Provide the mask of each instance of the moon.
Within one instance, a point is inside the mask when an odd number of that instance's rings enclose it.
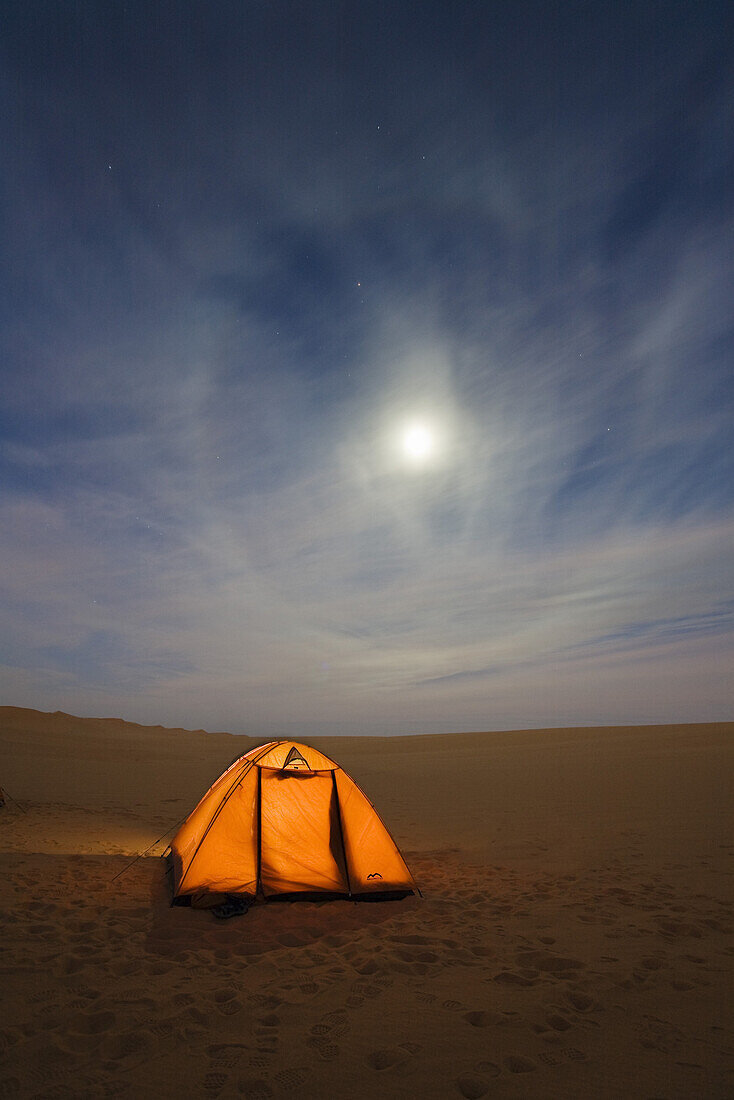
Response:
[[[428,459],[434,449],[434,437],[430,429],[425,423],[415,422],[405,428],[402,438],[402,446],[405,454],[412,462],[421,463]]]

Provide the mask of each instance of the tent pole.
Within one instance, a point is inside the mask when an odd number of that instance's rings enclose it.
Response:
[[[333,790],[336,802],[337,818],[339,833],[344,860],[344,868],[347,881],[348,895],[351,899],[352,895],[346,849],[344,841],[343,829],[336,776],[335,770],[332,770],[332,778]]]
[[[261,799],[261,787],[262,769],[257,767],[258,778],[257,783],[257,863],[256,886],[255,896],[262,892],[262,842],[261,844],[262,828]]]

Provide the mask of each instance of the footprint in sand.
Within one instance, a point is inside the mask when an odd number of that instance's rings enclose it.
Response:
[[[257,1078],[243,1077],[238,1080],[238,1090],[240,1094],[248,1100],[269,1100],[273,1095],[273,1091],[264,1079]]]
[[[562,1064],[562,1059],[555,1054],[548,1052],[543,1052],[538,1055],[540,1061],[549,1066],[557,1066]]]
[[[488,935],[490,929],[486,925],[478,923],[465,926],[465,934],[474,937],[480,937]]]
[[[334,1043],[329,1041],[328,1037],[316,1036],[311,1036],[308,1041],[309,1045],[313,1047],[324,1061],[332,1061],[339,1056],[339,1047]]]
[[[149,1031],[155,1038],[161,1041],[168,1040],[175,1034],[177,1027],[177,1020],[175,1016],[168,1018],[162,1018],[149,1025]]]
[[[688,937],[697,939],[701,939],[703,934],[701,929],[695,925],[691,923],[662,918],[656,918],[659,934],[668,940],[672,940],[682,937]]]
[[[478,1076],[467,1075],[459,1077],[456,1081],[456,1085],[459,1092],[466,1100],[479,1100],[486,1095],[490,1087],[488,1081]]]
[[[301,1069],[291,1068],[276,1073],[273,1078],[280,1087],[286,1090],[296,1089],[307,1081],[307,1073]]]
[[[272,1065],[272,1059],[275,1052],[263,1050],[251,1055],[247,1060],[249,1067],[256,1070],[269,1070]]]
[[[238,1065],[248,1048],[242,1044],[213,1044],[206,1049],[209,1056],[211,1071],[220,1073],[234,1069]]]
[[[352,993],[363,998],[372,998],[377,996],[387,988],[390,982],[364,979],[359,979],[351,985]]]
[[[342,1010],[337,1010],[327,1014],[316,1024],[311,1029],[311,1035],[316,1038],[323,1038],[327,1037],[331,1040],[337,1039],[348,1033],[351,1028],[347,1013]]]
[[[38,1097],[69,1096],[76,1096],[80,1094],[74,1090],[80,1085],[77,1076],[72,1074],[53,1056],[51,1065],[38,1064],[31,1067],[28,1073],[28,1079],[26,1083],[33,1082],[38,1084],[31,1086],[33,1090],[31,1094],[34,1098]]]
[[[114,1063],[116,1072],[129,1070],[153,1057],[158,1049],[158,1045],[154,1037],[146,1030],[109,1033],[103,1040],[99,1047],[102,1057],[107,1061]]]
[[[521,1074],[535,1071],[538,1065],[531,1059],[518,1055],[509,1055],[504,1060],[504,1066],[510,1073],[517,1074]]]
[[[517,971],[504,970],[494,975],[492,980],[499,984],[529,987],[537,984],[537,980]]]
[[[27,999],[30,1004],[47,1003],[54,1003],[58,994],[58,988],[45,987],[38,989],[32,994]]]
[[[565,1031],[573,1027],[571,1022],[559,1013],[551,1013],[546,1016],[546,1021],[548,1025],[556,1031]]]
[[[544,973],[557,974],[585,968],[585,964],[581,960],[556,955],[550,952],[537,950],[535,951],[522,951],[517,954],[516,960],[520,966],[533,968]]]
[[[565,993],[565,998],[571,1007],[578,1012],[587,1012],[596,1007],[594,1002],[591,997],[579,991],[570,990]]]
[[[5,1058],[12,1047],[22,1039],[22,1030],[18,1027],[9,1027],[0,1032],[0,1057]],[[3,1095],[2,1090],[0,1090],[0,1096]]]
[[[476,1072],[491,1078],[499,1076],[502,1073],[500,1067],[491,1061],[481,1060],[483,1061],[478,1062],[474,1068]]]
[[[421,1044],[411,1041],[407,1041],[400,1044],[400,1047],[412,1056],[418,1054],[423,1049]]]
[[[335,1040],[348,1033],[351,1027],[346,1011],[338,1010],[327,1014],[310,1029],[309,1045],[313,1047],[322,1059],[328,1061],[338,1058],[339,1050]]]
[[[411,1041],[407,1041],[395,1047],[381,1049],[372,1052],[366,1057],[367,1065],[372,1069],[378,1071],[390,1070],[395,1071],[404,1071],[408,1066],[410,1059],[420,1052],[423,1047],[419,1044]]]
[[[270,1014],[265,1016],[259,1017],[254,1026],[253,1030],[259,1049],[264,1052],[275,1052],[278,1046],[280,1025],[280,1020],[278,1016],[274,1014]]]
[[[418,975],[423,975],[427,973],[430,965],[438,962],[438,957],[435,952],[417,948],[397,948],[392,954],[392,965],[395,970],[402,973]]]
[[[220,1071],[210,1071],[205,1074],[203,1086],[207,1097],[218,1097],[222,1090],[223,1090],[229,1079],[227,1074]]]
[[[653,1016],[646,1016],[638,1035],[640,1046],[644,1049],[660,1051],[664,1053],[669,1053],[683,1041],[686,1037],[683,1032],[670,1022]]]
[[[195,1005],[190,1006],[181,1013],[180,1019],[188,1024],[188,1026],[196,1031],[202,1031],[211,1027],[211,1014],[201,1009]]]
[[[252,994],[249,998],[250,1002],[258,1008],[265,1010],[275,1010],[283,1003],[283,999],[272,995],[264,994]]]
[[[370,975],[377,974],[380,970],[380,966],[374,958],[368,958],[366,959],[359,959],[351,963],[354,970],[358,973],[364,975]]]
[[[231,987],[225,987],[215,991],[214,996],[214,1000],[218,1011],[223,1015],[234,1015],[242,1011],[243,1005],[241,1001],[236,997],[237,990]]]
[[[464,1014],[464,1019],[472,1026],[478,1028],[485,1028],[489,1026],[498,1024],[500,1021],[500,1017],[496,1012],[480,1011],[472,1011]]]
[[[321,991],[322,987],[318,982],[306,978],[283,984],[283,989],[287,995],[287,999],[292,1003],[301,1003],[303,999],[312,997]]]

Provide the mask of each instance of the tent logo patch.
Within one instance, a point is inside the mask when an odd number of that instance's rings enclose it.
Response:
[[[370,879],[382,879],[382,875],[379,873],[372,873],[367,876],[368,881]]]

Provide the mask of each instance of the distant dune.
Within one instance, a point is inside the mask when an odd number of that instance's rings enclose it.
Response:
[[[373,1097],[729,1097],[734,1091],[734,1051],[725,1019],[732,1003],[734,840],[731,785],[734,723],[470,733],[402,737],[306,739],[340,762],[374,801],[404,853],[426,897],[362,905],[339,902],[257,906],[246,916],[219,923],[208,912],[170,908],[162,860],[167,834],[229,763],[258,742],[251,738],[4,707],[0,709],[0,783],[13,798],[0,813],[0,930],[5,946],[0,1009],[0,1096]],[[114,876],[158,838],[150,853],[114,882]]]
[[[0,728],[9,730],[13,729],[41,731],[52,733],[86,733],[103,734],[147,733],[154,734],[163,732],[174,733],[206,733],[204,730],[187,730],[159,725],[149,726],[114,718],[78,717],[61,711],[44,712],[31,709],[6,706],[0,706]]]

